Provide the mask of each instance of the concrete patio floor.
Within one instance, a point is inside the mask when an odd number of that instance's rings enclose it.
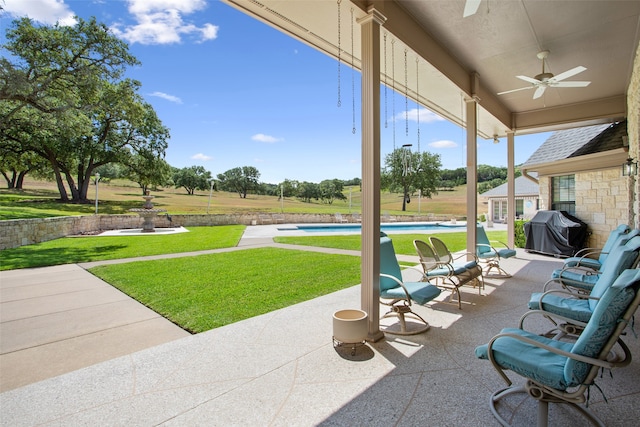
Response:
[[[354,287],[204,333],[180,337],[70,372],[0,393],[0,421],[3,426],[60,425],[142,425],[241,425],[245,426],[378,425],[482,426],[498,424],[490,412],[488,404],[490,393],[505,386],[489,362],[475,359],[474,348],[486,342],[503,327],[516,326],[531,293],[539,291],[550,274],[561,262],[554,258],[518,251],[518,257],[502,261],[502,266],[514,275],[511,279],[487,278],[485,291],[481,297],[473,287],[463,287],[463,309],[446,302],[447,292],[426,307],[414,306],[415,310],[430,322],[432,328],[424,334],[401,337],[388,334],[384,340],[359,347],[353,357],[350,348],[334,347],[332,341],[332,313],[339,309],[360,307],[359,287]],[[628,367],[605,374],[596,381],[609,401],[593,386],[589,406],[607,425],[636,426],[640,417],[640,408],[636,403],[640,395],[640,363],[635,359]],[[551,425],[584,425],[584,420],[568,407],[551,405]],[[513,421],[516,426],[535,424],[536,403],[516,400],[509,404],[521,407]],[[629,332],[625,340],[635,356],[639,354],[640,341]],[[547,325],[542,320],[528,324],[530,329],[544,331]],[[32,363],[33,371],[49,363],[46,358]],[[267,243],[256,236],[254,241],[243,240],[245,246]],[[115,341],[105,341],[106,347],[116,346]],[[11,369],[3,360],[1,370]],[[9,272],[2,272],[3,285]],[[11,338],[3,332],[1,341]],[[522,380],[512,375],[516,384]],[[417,274],[409,270],[408,277]]]

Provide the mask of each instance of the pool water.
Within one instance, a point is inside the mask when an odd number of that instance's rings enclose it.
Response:
[[[385,223],[381,224],[381,231],[389,233],[404,231],[409,231],[434,232],[452,229],[458,229],[462,230],[466,229],[466,224],[460,224],[426,223],[415,222],[417,223],[392,223],[394,224]],[[293,227],[283,227],[277,229],[283,231],[291,230],[302,231],[311,233],[318,232],[361,232],[361,224],[314,224],[312,225],[297,225]]]

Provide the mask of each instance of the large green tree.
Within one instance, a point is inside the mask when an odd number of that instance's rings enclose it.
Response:
[[[230,191],[237,192],[241,198],[246,198],[248,192],[257,189],[259,185],[260,172],[255,167],[249,166],[242,167],[236,167],[216,176],[220,184],[220,189],[224,191]]]
[[[79,18],[75,26],[35,26],[27,17],[15,22],[7,32],[8,43],[4,46],[12,55],[13,61],[4,57],[0,62],[0,138],[10,138],[21,146],[22,151],[35,153],[50,162],[62,201],[86,202],[91,178],[96,168],[109,163],[126,163],[134,155],[152,156],[159,159],[164,157],[169,131],[162,124],[150,104],[144,102],[138,91],[141,83],[123,77],[126,67],[139,63],[129,52],[127,45],[109,32],[107,27],[93,20],[85,21]]]
[[[319,187],[320,194],[320,198],[324,203],[332,204],[335,199],[341,200],[345,200],[348,198],[343,194],[344,186],[344,182],[338,179],[333,179],[331,180],[324,180],[320,182]]]
[[[211,173],[202,166],[192,166],[179,169],[174,167],[173,172],[173,180],[176,189],[181,187],[185,189],[189,195],[193,195],[196,190],[205,190],[210,188]]]
[[[410,200],[410,196],[420,189],[421,195],[430,198],[437,192],[437,187],[440,179],[439,172],[441,166],[440,155],[427,152],[412,152],[408,148],[399,148],[388,154],[385,158],[385,164],[381,176],[381,188],[394,192],[401,192],[403,196],[402,210],[406,211],[406,205]]]
[[[165,160],[157,157],[151,154],[149,155],[142,153],[133,155],[125,162],[126,166],[126,177],[135,182],[140,186],[143,195],[152,187],[156,188],[160,186],[165,186],[173,184],[172,168]]]

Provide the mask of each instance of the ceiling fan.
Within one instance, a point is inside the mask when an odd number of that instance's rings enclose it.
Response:
[[[537,75],[533,78],[521,75],[515,76],[518,78],[531,84],[529,86],[502,92],[497,95],[501,95],[518,91],[536,88],[536,90],[533,95],[533,99],[540,98],[548,87],[586,87],[592,82],[588,81],[563,81],[566,79],[587,70],[584,66],[579,66],[564,72],[556,76],[551,73],[545,72],[545,60],[550,52],[545,50],[538,53],[537,57],[542,60],[542,73]]]

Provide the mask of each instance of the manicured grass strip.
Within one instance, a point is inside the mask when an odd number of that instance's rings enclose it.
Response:
[[[288,306],[358,284],[360,280],[360,257],[271,248],[259,248],[238,251],[164,260],[139,262],[95,267],[91,272],[190,332],[198,333]]]
[[[413,245],[413,239],[420,239],[428,242],[429,236],[435,236],[443,240],[451,252],[457,252],[466,249],[466,232],[452,232],[450,233],[435,233],[429,234],[425,233],[413,234],[390,234],[389,236],[393,241],[394,248],[397,254],[416,255]],[[342,236],[289,236],[275,237],[274,241],[278,243],[291,244],[353,250],[361,250],[361,235],[344,235]],[[494,240],[507,241],[507,231],[488,231],[487,234],[490,240]]]
[[[118,236],[108,237],[93,236],[87,237],[69,237],[17,248],[7,249],[0,251],[0,270],[27,268],[73,263],[175,253],[232,247],[237,245],[245,229],[244,225],[232,225],[230,226],[198,227],[188,227],[189,232],[170,235]]]

